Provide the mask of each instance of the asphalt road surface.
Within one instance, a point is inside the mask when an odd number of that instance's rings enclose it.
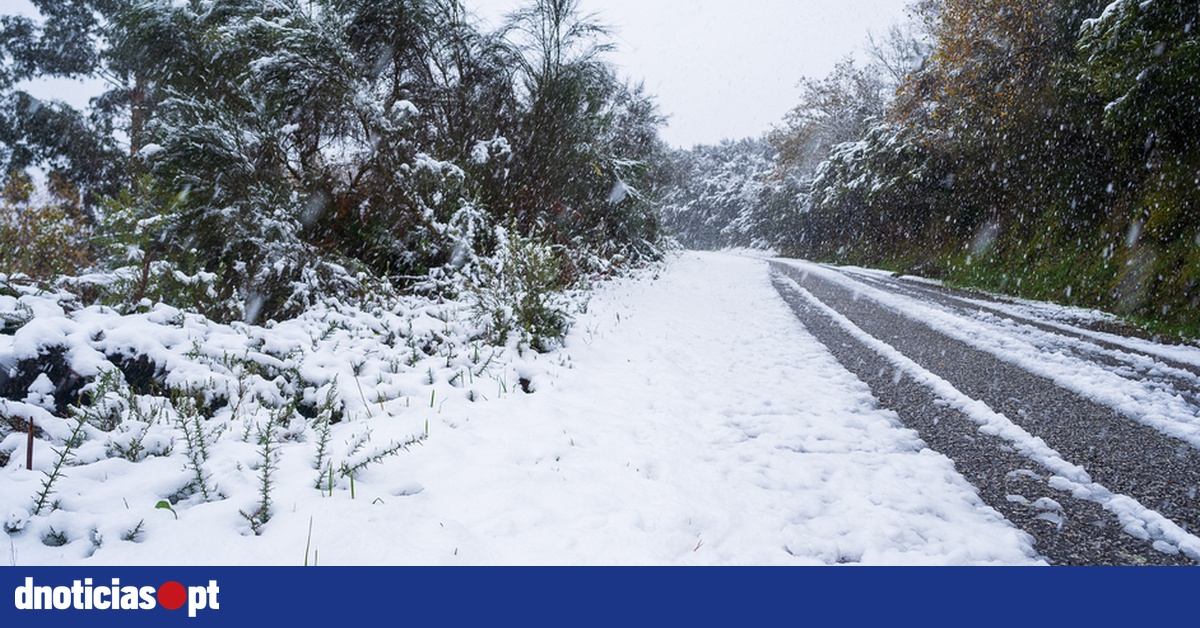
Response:
[[[1052,565],[1192,565],[1200,562],[1200,514],[1200,362],[1176,358],[1169,347],[1158,350],[1148,342],[1124,341],[1121,336],[1095,333],[1099,320],[1072,320],[1039,309],[883,274],[793,262],[772,261],[773,282],[805,326],[842,364],[870,386],[880,404],[895,411],[903,425],[916,430],[928,446],[952,459],[960,473],[978,488],[982,500],[1036,539],[1035,549]]]

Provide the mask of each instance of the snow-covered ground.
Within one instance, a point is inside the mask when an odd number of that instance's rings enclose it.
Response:
[[[235,413],[219,414],[206,429],[226,429],[202,465],[220,499],[191,495],[168,510],[154,507],[186,481],[191,470],[178,425],[155,433],[175,444],[171,451],[135,462],[78,448],[83,465],[67,467],[55,487],[60,509],[29,515],[45,473],[24,470],[22,435],[10,435],[12,459],[0,473],[0,507],[21,529],[8,536],[12,564],[405,564],[428,565],[535,564],[1026,564],[1038,562],[1029,538],[984,504],[944,457],[926,448],[802,327],[773,289],[765,261],[730,255],[687,253],[650,275],[601,286],[560,352],[533,357],[506,354],[467,387],[449,387],[443,373],[432,373],[433,385],[374,370],[379,360],[335,349],[310,339],[317,352],[299,361],[312,381],[340,375],[341,388],[366,385],[362,403],[331,429],[328,459],[362,460],[428,428],[428,439],[406,452],[383,456],[354,475],[353,494],[347,476],[315,487],[318,432],[304,421],[292,421],[276,446],[271,518],[256,537],[241,512],[253,509],[261,477],[260,447]],[[286,326],[255,330],[256,346],[295,343]],[[183,324],[172,352],[196,350],[185,336],[205,337],[203,328]],[[55,458],[48,445],[37,456],[44,471]],[[517,377],[530,378],[532,394],[520,393]],[[46,545],[53,530],[66,545]]]

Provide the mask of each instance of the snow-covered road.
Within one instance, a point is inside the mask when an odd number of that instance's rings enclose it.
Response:
[[[851,268],[837,269],[799,262],[775,262],[776,285],[809,329],[933,447],[951,457],[988,502],[1037,538],[1037,550],[1055,564],[1176,564],[1200,560],[1200,539],[1191,534],[1200,524],[1200,450],[1200,410],[1195,403],[1200,351],[1095,331],[1098,323],[1111,324],[1109,318],[1096,312],[961,294],[922,281],[901,280],[884,273]]]

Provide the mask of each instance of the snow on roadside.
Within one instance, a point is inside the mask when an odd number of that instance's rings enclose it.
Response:
[[[348,400],[361,399],[350,418],[335,425],[330,446],[336,458],[360,457],[427,428],[428,440],[407,452],[384,456],[349,478],[314,486],[316,433],[297,423],[281,441],[273,477],[273,516],[255,537],[239,512],[252,506],[261,467],[254,439],[225,438],[204,467],[229,498],[210,501],[188,498],[171,511],[153,508],[156,501],[177,488],[187,462],[178,452],[134,462],[104,456],[68,470],[60,488],[61,508],[9,535],[14,564],[629,564],[1036,564],[1031,539],[985,505],[948,459],[927,449],[805,330],[774,291],[764,261],[719,254],[687,254],[668,263],[658,278],[627,279],[601,287],[558,354],[500,355],[484,375],[450,386],[455,359],[435,354],[449,368],[431,369],[432,386],[403,368],[388,368],[390,349],[351,332],[370,321],[344,321],[320,339],[288,325],[253,331],[254,342],[237,349],[281,358],[313,380],[340,374],[339,389]],[[24,508],[44,476],[26,472],[17,454],[0,473],[0,506]],[[53,524],[69,538],[61,548],[46,545],[44,532]],[[216,417],[233,430],[249,429],[232,415]],[[135,540],[120,538],[141,521]],[[518,379],[525,379],[532,394],[520,392]],[[147,348],[177,355],[179,348]]]

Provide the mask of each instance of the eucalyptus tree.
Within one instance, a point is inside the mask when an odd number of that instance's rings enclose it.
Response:
[[[125,0],[29,0],[40,16],[0,15],[0,166],[6,174],[39,168],[80,189],[85,208],[92,208],[103,195],[112,193],[126,181],[127,165],[108,120],[103,115],[91,115],[63,103],[34,97],[25,87],[27,81],[41,77],[79,79],[97,76],[105,67],[104,53],[106,48],[104,29],[106,22],[129,3]]]

